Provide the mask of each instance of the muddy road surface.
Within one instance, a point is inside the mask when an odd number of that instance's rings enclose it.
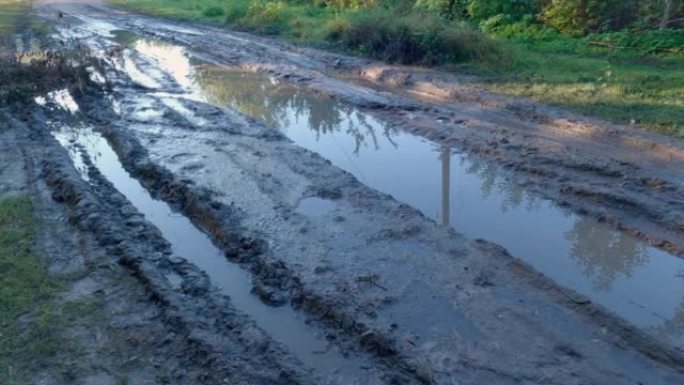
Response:
[[[3,170],[25,187],[2,184],[0,189],[24,189],[62,224],[45,233],[39,246],[67,267],[70,255],[94,255],[96,268],[74,289],[83,296],[101,292],[115,317],[110,338],[99,344],[130,353],[119,361],[104,354],[89,354],[92,363],[71,371],[69,377],[38,373],[35,383],[113,383],[125,373],[128,383],[335,384],[684,384],[684,145],[681,141],[585,118],[524,101],[512,100],[470,87],[467,79],[432,71],[394,66],[312,50],[245,34],[132,14],[96,2],[37,1],[33,11],[54,30],[47,48],[83,47],[100,61],[84,84],[46,94],[4,113]],[[71,238],[84,238],[80,252],[62,245]],[[132,330],[147,338],[134,343],[121,335]],[[107,351],[95,343],[92,352]]]

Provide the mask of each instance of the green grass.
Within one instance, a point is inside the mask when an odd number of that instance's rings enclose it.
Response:
[[[30,0],[0,0],[0,49],[5,50],[11,41],[11,37],[25,20],[25,16],[29,13]]]
[[[481,25],[490,38],[459,22],[449,22],[432,15],[390,6],[340,11],[330,7],[320,7],[308,2],[249,0],[110,0],[115,4],[143,12],[168,17],[224,25],[237,29],[281,36],[290,40],[325,48],[350,52],[390,61],[444,66],[455,71],[464,71],[476,75],[476,82],[487,89],[509,95],[525,97],[625,124],[630,124],[677,137],[684,137],[684,55],[656,53],[653,47],[680,47],[683,51],[684,31],[655,32],[634,38],[628,33],[596,35],[585,38],[569,38],[529,24],[499,25]],[[609,41],[629,49],[611,49],[588,46],[587,40]]]
[[[264,34],[277,34],[285,37],[312,42],[317,41],[323,37],[324,30],[323,26],[336,18],[336,12],[330,9],[304,4],[290,4],[280,1],[262,1],[240,0],[228,1],[222,0],[113,0],[114,4],[147,13],[178,19],[204,22],[223,25],[228,24],[235,28],[258,32]]]
[[[99,313],[97,300],[89,298],[67,301],[56,301],[55,294],[64,290],[69,282],[78,278],[78,274],[63,276],[49,273],[45,258],[33,252],[37,225],[32,213],[31,201],[26,197],[0,198],[0,383],[9,385],[30,383],[37,371],[51,368],[51,373],[57,373],[68,380],[68,363],[78,361],[78,345],[65,335],[66,328],[80,323],[85,319]]]
[[[523,41],[506,39],[509,61],[506,65],[468,64],[460,68],[478,75],[480,85],[491,90],[510,95],[528,97],[538,101],[567,108],[574,111],[600,117],[623,124],[632,124],[677,137],[684,137],[684,57],[675,55],[654,55],[631,51],[609,50],[602,48],[591,48],[586,43],[586,39],[575,39],[558,37],[550,41],[541,40]]]
[[[0,322],[2,333],[0,337],[0,378],[6,379],[8,384],[21,383],[27,379],[26,367],[45,357],[55,357],[65,345],[57,328],[58,323],[54,321],[57,317],[49,302],[52,295],[62,287],[62,280],[49,275],[44,258],[34,253],[33,248],[36,226],[29,199],[25,197],[15,197],[0,200]]]
[[[4,34],[13,31],[15,27],[16,21],[19,15],[25,14],[28,8],[29,3],[25,0],[0,0],[0,33]]]

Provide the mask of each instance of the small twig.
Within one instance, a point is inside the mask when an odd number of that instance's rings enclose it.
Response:
[[[379,277],[375,274],[369,274],[371,275],[366,275],[357,277],[357,282],[365,282],[375,286],[383,290],[387,291],[388,289],[382,285],[378,283]]]

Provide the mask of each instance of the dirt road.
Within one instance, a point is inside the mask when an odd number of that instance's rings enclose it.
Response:
[[[679,289],[684,248],[684,143],[676,140],[583,118],[531,103],[511,100],[469,87],[467,80],[438,72],[393,66],[302,48],[254,36],[127,13],[96,2],[38,1],[34,10],[55,29],[52,46],[84,46],[102,61],[100,68],[92,68],[90,85],[48,94],[4,117],[14,150],[2,153],[2,161],[28,174],[24,186],[61,225],[61,232],[44,234],[44,252],[67,261],[72,252],[53,253],[68,239],[62,233],[81,235],[103,268],[74,286],[107,292],[122,277],[134,277],[104,301],[112,310],[122,307],[115,330],[134,330],[148,342],[131,345],[112,337],[130,356],[158,359],[111,362],[94,353],[91,365],[71,372],[69,379],[51,373],[54,383],[101,383],[125,378],[129,383],[362,384],[684,384],[684,320]],[[451,176],[461,185],[454,195],[505,189],[505,210],[488,211],[486,199],[468,216],[468,207],[451,208]],[[425,155],[441,166],[441,201],[434,207],[413,199],[430,189],[421,161]],[[500,239],[499,223],[509,222],[509,228],[532,228],[530,239]],[[586,283],[580,279],[602,269],[611,280]],[[553,233],[552,226],[569,221],[576,231]],[[467,178],[475,178],[475,190],[468,190]],[[603,266],[587,257],[600,254]]]

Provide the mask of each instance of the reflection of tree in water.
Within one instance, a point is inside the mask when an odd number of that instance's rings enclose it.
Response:
[[[501,196],[501,211],[506,212],[511,209],[518,207],[525,203],[525,208],[530,211],[538,209],[541,204],[541,200],[529,192],[522,186],[500,175],[500,167],[493,163],[479,160],[469,160],[470,165],[466,170],[467,173],[477,175],[481,182],[481,187],[482,197],[487,199],[494,195]],[[466,163],[466,158],[461,161]]]
[[[242,114],[261,120],[269,126],[280,129],[283,117],[279,113],[284,110],[290,102],[291,98],[290,92],[276,82],[272,82],[266,77],[256,74],[247,73],[239,71],[223,70],[212,68],[206,68],[198,72],[197,81],[211,103],[230,106]]]
[[[645,246],[633,238],[622,232],[614,230],[587,217],[579,217],[572,228],[566,235],[566,239],[572,243],[571,255],[581,266],[587,276],[594,277],[595,290],[609,290],[616,279],[621,276],[629,276],[635,267],[645,263],[648,259]],[[488,198],[494,195],[500,195],[502,200],[501,207],[502,212],[525,204],[526,209],[531,210],[538,209],[543,201],[530,193],[523,187],[516,183],[508,180],[500,174],[500,168],[494,164],[477,160],[471,160],[467,172],[478,176],[481,182],[482,197]]]
[[[377,128],[366,116],[355,109],[325,97],[319,97],[290,85],[269,78],[260,74],[226,70],[206,69],[198,74],[198,82],[211,102],[232,107],[243,114],[261,120],[271,127],[282,130],[291,125],[290,118],[294,118],[296,123],[305,118],[309,128],[315,132],[317,138],[338,132],[342,132],[354,138],[356,155],[366,143],[376,150],[379,146]],[[397,131],[382,124],[383,130],[382,134],[392,143],[391,137]]]
[[[587,276],[594,277],[594,288],[598,290],[609,290],[615,280],[621,276],[630,276],[634,268],[647,262],[648,258],[645,246],[635,239],[622,232],[614,230],[587,217],[579,217],[571,230],[566,233],[566,239],[572,243],[571,255],[580,265]]]

